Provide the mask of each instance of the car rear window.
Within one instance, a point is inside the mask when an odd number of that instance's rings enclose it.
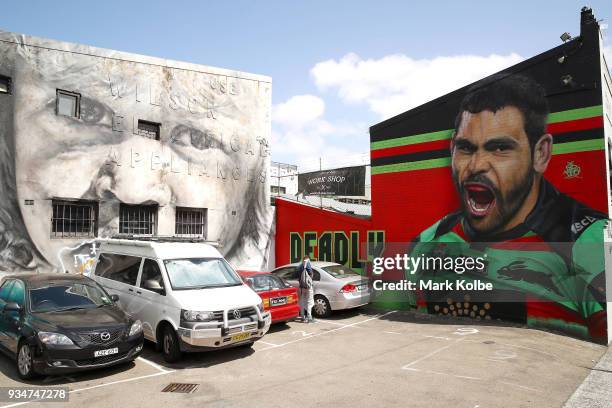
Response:
[[[355,275],[359,276],[359,273],[356,272],[350,268],[346,266],[342,265],[329,265],[331,266],[322,267],[323,271],[324,270],[334,277],[339,278],[341,278],[347,276],[355,276]]]
[[[264,274],[266,275],[255,275],[247,276],[245,279],[251,288],[257,292],[260,292],[272,290],[282,289],[290,286],[282,280],[276,276],[270,275]]]

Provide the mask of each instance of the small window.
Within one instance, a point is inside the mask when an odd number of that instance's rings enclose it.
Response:
[[[0,94],[11,94],[12,92],[11,85],[11,78],[9,77],[4,76],[0,75]]]
[[[138,257],[115,254],[106,254],[102,253],[99,257],[94,275],[134,286],[135,287],[142,258]]]
[[[160,140],[160,130],[161,124],[142,120],[138,120],[138,126],[137,133],[141,136],[155,140]]]
[[[120,204],[119,233],[123,234],[142,235],[155,235],[156,233],[157,214],[158,206],[129,205],[125,204]]]
[[[175,234],[179,236],[189,236],[206,237],[207,209],[196,208],[176,207],[175,226]]]
[[[146,289],[157,286],[162,289],[164,288],[164,284],[160,269],[158,264],[155,260],[149,259],[145,259],[143,265],[140,283],[140,287]],[[148,284],[147,281],[151,281]]]
[[[98,203],[81,201],[72,202],[58,201],[52,201],[53,212],[51,222],[51,238],[86,237],[97,237],[97,231]]]
[[[80,117],[80,94],[75,93],[57,89],[57,95],[56,110],[58,115],[60,115],[78,118]]]
[[[271,188],[271,192],[274,194],[286,194],[286,187],[280,186],[276,186],[272,185]]]

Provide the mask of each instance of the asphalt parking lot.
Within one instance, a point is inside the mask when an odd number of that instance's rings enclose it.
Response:
[[[182,407],[274,407],[301,406],[310,407],[333,406],[339,407],[372,406],[431,407],[562,407],[608,348],[548,332],[469,321],[449,320],[406,312],[383,312],[360,310],[339,313],[311,324],[295,322],[275,327],[251,349],[232,349],[210,353],[186,354],[179,364],[166,364],[151,344],[146,344],[144,354],[132,364],[84,374],[36,379],[30,386],[66,386],[70,388],[69,403],[50,403],[4,404],[4,406],[40,406],[107,407],[111,406],[156,407],[178,404]],[[0,357],[0,387],[27,385],[18,380],[13,363],[7,357]],[[170,383],[198,384],[197,390],[190,394],[161,392]]]

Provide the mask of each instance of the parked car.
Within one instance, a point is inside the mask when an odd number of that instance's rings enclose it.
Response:
[[[143,345],[143,335],[141,322],[130,317],[115,304],[118,298],[110,295],[94,281],[81,275],[21,273],[4,277],[0,284],[0,350],[15,358],[19,376],[23,379],[28,379],[38,374],[54,374],[98,368],[132,361],[141,353]]]
[[[265,311],[270,311],[272,318],[272,324],[279,323],[283,323],[295,319],[299,313],[298,296],[297,289],[282,279],[270,273],[262,272],[256,272],[238,271],[244,280],[262,299]]]
[[[359,307],[368,304],[370,300],[370,295],[369,280],[348,267],[336,263],[317,261],[311,262],[313,271],[314,301],[313,314],[318,317],[326,317],[330,315],[332,311]],[[282,266],[272,271],[273,274],[285,280],[295,287],[299,286],[298,268],[299,263],[295,263]]]
[[[119,295],[121,305],[126,312],[142,321],[145,338],[154,342],[162,352],[165,360],[171,362],[177,361],[183,352],[211,350],[239,346],[250,346],[268,332],[271,322],[270,312],[265,311],[261,298],[246,285],[219,252],[212,245],[201,243],[144,241],[124,239],[100,240],[100,247],[95,263],[93,277],[110,293]]]

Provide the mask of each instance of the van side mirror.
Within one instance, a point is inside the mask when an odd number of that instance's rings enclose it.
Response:
[[[15,302],[10,302],[6,304],[3,309],[3,312],[20,312],[22,309],[22,307],[18,304]]]
[[[119,301],[119,296],[116,294],[111,294],[110,297],[111,300],[115,303]]]
[[[160,294],[164,294],[165,293],[164,289],[157,280],[151,279],[144,281],[144,288]]]

